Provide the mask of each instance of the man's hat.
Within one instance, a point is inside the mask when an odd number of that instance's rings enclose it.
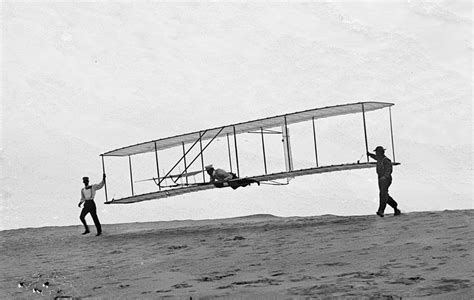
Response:
[[[386,149],[381,146],[377,146],[374,150],[376,152],[380,151],[384,152],[385,150]]]
[[[213,165],[212,164],[210,165],[205,166],[205,168],[206,170],[211,169],[213,169]]]
[[[85,180],[89,180],[89,177],[84,177],[81,179]]]

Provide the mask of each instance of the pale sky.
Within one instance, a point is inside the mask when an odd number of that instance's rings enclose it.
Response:
[[[164,3],[153,1],[147,3],[99,1],[94,2],[40,1],[33,3],[2,1],[2,69],[0,229],[80,224],[78,203],[83,176],[89,176],[93,183],[100,181],[102,170],[99,154],[124,146],[197,130],[324,106],[364,101],[379,101],[395,103],[393,110],[396,158],[402,165],[395,167],[391,192],[403,211],[458,209],[472,209],[472,5],[470,1],[423,3],[417,1],[328,3]],[[215,190],[130,205],[106,205],[103,190],[97,193],[98,214],[103,224],[184,219],[208,219],[265,213],[286,216],[374,214],[379,203],[375,169],[298,177],[286,186]],[[321,154],[326,163],[357,161],[365,151],[360,115],[319,124]],[[381,144],[391,150],[387,110],[368,114],[369,149]],[[110,183],[109,198],[128,189],[128,159],[106,160]],[[261,148],[252,149],[253,140],[241,141],[246,165],[261,164]],[[313,159],[311,150],[295,150],[295,160],[302,164]],[[147,178],[147,159],[135,166],[137,180]],[[226,148],[222,157],[206,156],[210,163],[225,164]],[[308,128],[293,128],[292,133],[304,135]],[[176,148],[178,159],[182,150]]]

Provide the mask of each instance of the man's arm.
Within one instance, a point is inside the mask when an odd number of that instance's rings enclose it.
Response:
[[[367,155],[372,158],[372,159],[377,160],[376,155],[369,152],[367,152]]]
[[[93,188],[95,191],[101,189],[105,184],[105,180],[106,176],[107,175],[103,174],[103,178],[101,182],[97,184],[93,185]]]
[[[228,172],[224,180],[226,181],[231,180],[233,179],[233,175],[229,173]]]
[[[95,183],[92,187],[95,191],[99,190],[105,185],[105,181],[103,179],[100,183],[96,184]]]
[[[386,179],[390,177],[392,173],[392,169],[393,169],[391,161],[387,158],[386,157],[383,161],[384,169],[384,173],[382,177],[380,178],[385,179]]]

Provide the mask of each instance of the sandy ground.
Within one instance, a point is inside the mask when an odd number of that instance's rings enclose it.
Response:
[[[0,297],[37,299],[61,297],[113,299],[120,298],[211,298],[216,297],[239,298],[282,298],[325,297],[391,299],[424,297],[432,299],[474,299],[473,282],[474,278],[472,257],[474,236],[472,224],[474,210],[437,212],[419,212],[381,218],[374,215],[346,217],[331,216],[280,218],[268,215],[262,215],[222,220],[166,222],[105,225],[103,235],[97,238],[93,233],[83,237],[81,226],[35,228],[4,231],[0,232],[1,244],[1,270]]]

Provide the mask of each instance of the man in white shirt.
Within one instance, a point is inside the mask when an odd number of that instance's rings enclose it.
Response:
[[[101,225],[97,216],[96,210],[96,206],[94,200],[95,195],[96,191],[100,189],[104,186],[105,182],[106,175],[103,173],[103,179],[99,184],[89,185],[89,177],[83,177],[83,182],[85,187],[81,189],[81,199],[78,205],[79,208],[84,202],[84,206],[82,210],[80,215],[80,219],[83,224],[85,228],[83,234],[87,234],[90,232],[87,224],[85,218],[85,217],[89,212],[91,215],[97,230],[96,236],[100,236],[102,232]]]
[[[205,167],[207,172],[210,177],[210,183],[214,184],[216,187],[221,188],[229,185],[232,189],[236,189],[239,187],[244,187],[249,185],[252,183],[256,183],[260,185],[259,181],[249,178],[238,178],[234,173],[226,171],[222,169],[215,169],[211,164]]]
[[[205,167],[205,168],[210,177],[210,182],[213,183],[216,181],[221,182],[227,181],[236,178],[235,174],[226,171],[222,169],[214,169],[213,165],[209,165]]]

